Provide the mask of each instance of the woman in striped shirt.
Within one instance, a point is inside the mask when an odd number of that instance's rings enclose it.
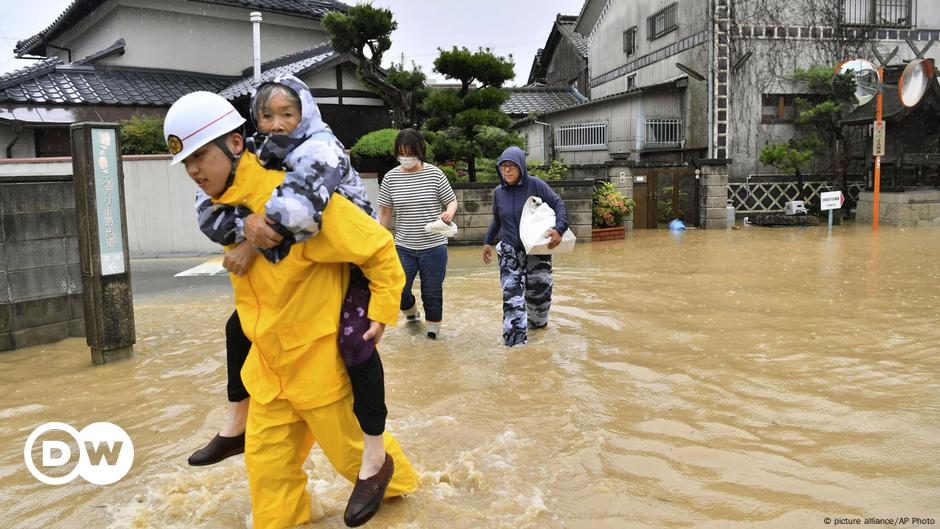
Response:
[[[425,312],[427,337],[435,340],[439,335],[443,309],[443,284],[447,262],[447,236],[427,233],[424,226],[438,219],[449,223],[455,215],[458,205],[455,194],[442,171],[435,166],[425,162],[426,142],[419,131],[409,128],[401,131],[396,138],[395,151],[400,165],[389,171],[383,179],[378,197],[379,221],[391,229],[394,212],[394,235],[396,246],[406,277],[400,308],[404,312],[409,323],[421,321],[412,289],[415,276],[420,274],[422,302]]]

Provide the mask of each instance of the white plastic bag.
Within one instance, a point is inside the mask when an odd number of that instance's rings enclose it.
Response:
[[[551,239],[546,234],[555,227],[556,219],[554,210],[539,198],[534,196],[529,196],[524,205],[520,222],[520,237],[527,255],[545,255],[559,253],[567,253],[573,250],[576,239],[575,234],[569,229],[563,234],[561,243],[551,250],[547,247]]]
[[[440,234],[450,238],[456,236],[459,228],[453,222],[447,223],[441,219],[437,219],[427,224],[424,229],[426,233],[433,234]]]

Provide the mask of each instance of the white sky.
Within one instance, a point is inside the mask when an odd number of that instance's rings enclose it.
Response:
[[[402,53],[406,55],[406,66],[413,59],[429,78],[444,81],[443,77],[431,71],[438,47],[449,49],[453,46],[465,46],[473,50],[479,47],[491,47],[497,55],[514,55],[516,79],[508,84],[525,85],[536,49],[544,46],[556,14],[578,15],[584,0],[373,0],[373,6],[391,9],[399,27],[392,35],[392,47],[385,55],[383,62],[386,67],[391,60],[398,62]],[[73,0],[0,0],[0,73],[7,73],[28,65],[33,62],[13,58],[13,48],[18,40],[26,39],[47,27],[71,4]],[[251,58],[246,58],[247,67]]]

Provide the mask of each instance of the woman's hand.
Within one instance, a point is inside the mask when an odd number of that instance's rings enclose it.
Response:
[[[254,260],[258,255],[254,247],[247,241],[242,241],[239,245],[232,249],[225,252],[223,260],[223,267],[228,271],[239,276],[244,275],[250,267]]]
[[[265,215],[254,213],[245,218],[244,225],[245,238],[253,245],[260,248],[269,249],[273,248],[283,240],[283,237],[268,226],[276,222],[269,219]]]
[[[445,211],[441,213],[440,218],[442,220],[446,223],[450,223],[454,217],[454,213],[452,213],[448,211]]]
[[[548,249],[552,249],[558,246],[562,242],[562,237],[556,229],[553,228],[545,234],[551,239],[547,246]]]
[[[485,264],[489,264],[492,262],[493,252],[493,246],[488,244],[483,246],[483,261]]]
[[[364,341],[367,341],[374,338],[375,344],[378,345],[382,336],[383,336],[385,328],[385,324],[373,321],[370,320],[370,326],[368,330],[364,333],[362,337]]]

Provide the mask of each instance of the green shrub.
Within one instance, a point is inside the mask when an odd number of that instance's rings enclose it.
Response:
[[[351,156],[355,158],[377,158],[388,157],[392,159],[396,158],[394,150],[395,143],[399,130],[391,128],[377,130],[369,133],[361,137],[353,146],[350,150]],[[426,160],[430,161],[433,160],[433,149],[429,141],[426,145]]]
[[[625,198],[623,194],[615,188],[611,182],[604,182],[594,188],[592,204],[592,226],[596,228],[608,228],[621,226],[625,218],[631,214],[635,206],[635,202],[631,199]]]
[[[120,132],[122,148],[122,154],[126,155],[139,154],[168,154],[168,149],[163,134],[163,118],[158,116],[136,116],[120,122]]]
[[[528,162],[527,167],[528,173],[538,177],[543,180],[550,181],[556,181],[565,179],[570,170],[570,166],[557,160],[553,160],[550,165],[546,166],[537,164],[533,162]]]
[[[352,156],[357,157],[379,157],[386,156],[395,157],[394,149],[395,141],[399,131],[393,128],[375,130],[361,137],[353,146],[350,151]]]

